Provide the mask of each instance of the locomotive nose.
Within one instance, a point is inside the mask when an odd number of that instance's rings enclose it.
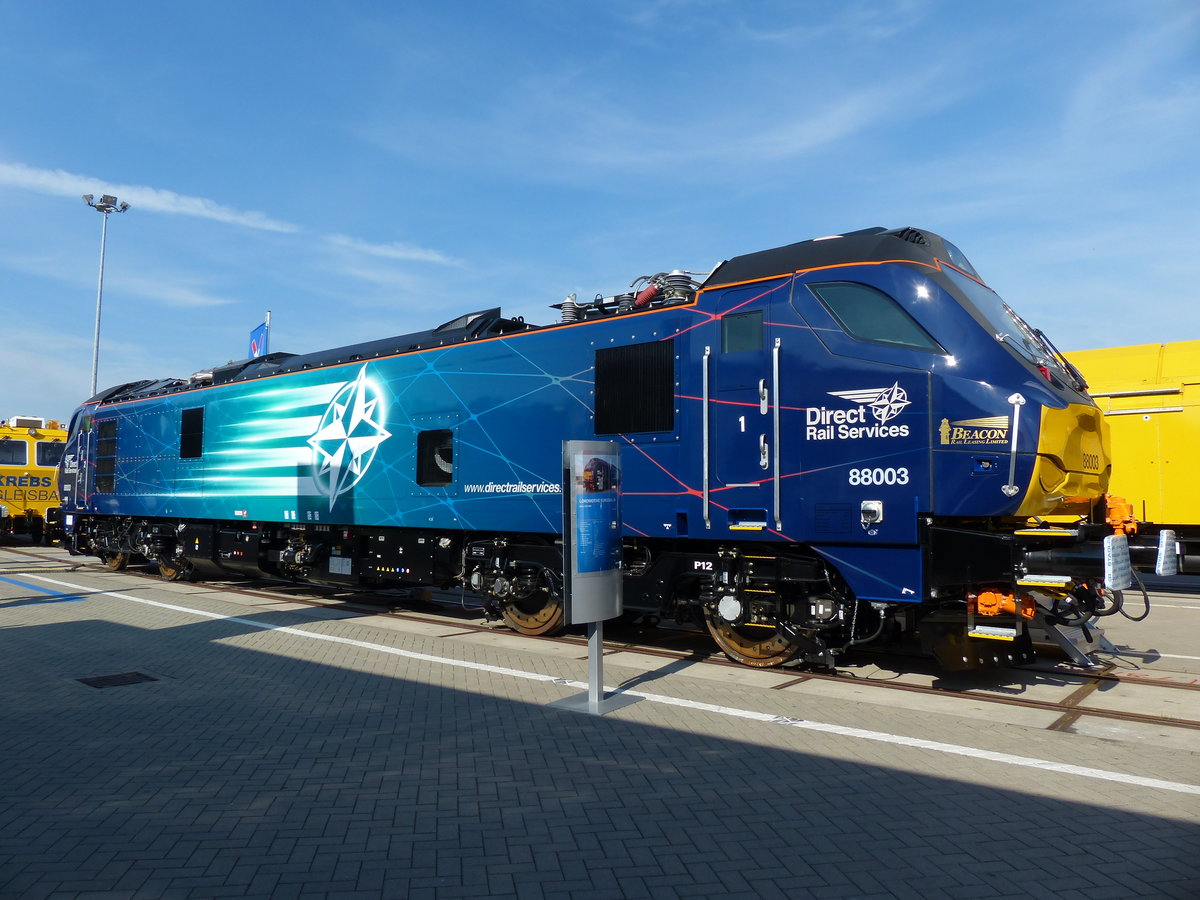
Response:
[[[1028,491],[1018,514],[1039,515],[1061,513],[1080,514],[1088,512],[1093,501],[1107,492],[1111,468],[1109,449],[1108,425],[1099,409],[1090,404],[1070,404],[1062,409],[1043,408],[1035,465]]]

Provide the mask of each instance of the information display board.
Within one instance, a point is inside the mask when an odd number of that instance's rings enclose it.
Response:
[[[614,442],[580,440],[563,442],[564,498],[564,562],[566,612],[568,624],[581,624],[601,621],[621,615],[622,609],[620,483],[621,479],[620,446]]]

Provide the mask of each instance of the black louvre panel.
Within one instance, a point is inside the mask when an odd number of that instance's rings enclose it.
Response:
[[[674,350],[673,339],[597,350],[595,356],[595,434],[609,434],[672,431],[674,427]]]
[[[203,451],[203,437],[204,407],[183,409],[181,413],[180,458],[185,459],[201,458]]]

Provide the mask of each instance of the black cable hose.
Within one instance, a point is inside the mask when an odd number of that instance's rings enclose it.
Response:
[[[1150,602],[1148,592],[1144,584],[1135,571],[1133,576],[1139,587],[1143,595],[1144,611],[1140,616],[1136,617],[1130,615],[1124,610],[1123,603],[1119,610],[1124,617],[1134,622],[1140,622],[1147,618],[1150,612]]]
[[[852,639],[842,648],[844,651],[853,646],[872,642],[882,634],[887,621],[887,617],[882,612],[878,612],[879,624],[874,633],[867,637],[863,638],[853,639],[853,635],[851,635]]]
[[[1110,604],[1106,607],[1095,609],[1092,614],[1095,618],[1100,618],[1113,615],[1123,611],[1124,599],[1123,591],[1104,591],[1112,598]],[[1097,596],[1103,596],[1097,590]]]

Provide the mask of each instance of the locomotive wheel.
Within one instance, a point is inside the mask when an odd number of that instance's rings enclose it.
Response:
[[[745,625],[735,626],[706,611],[705,618],[709,632],[722,651],[732,660],[753,667],[775,667],[793,660],[804,649],[804,645],[784,633],[778,625],[773,627]]]
[[[109,571],[119,571],[125,569],[129,560],[129,553],[105,553],[101,558],[104,565]]]
[[[537,592],[531,597],[524,600],[509,600],[504,602],[502,609],[502,617],[507,625],[520,634],[533,636],[559,633],[565,626],[565,608],[560,598],[546,592]]]
[[[158,565],[159,571],[162,578],[168,581],[172,581],[188,580],[190,570],[190,566],[171,561],[165,561],[159,560]]]

